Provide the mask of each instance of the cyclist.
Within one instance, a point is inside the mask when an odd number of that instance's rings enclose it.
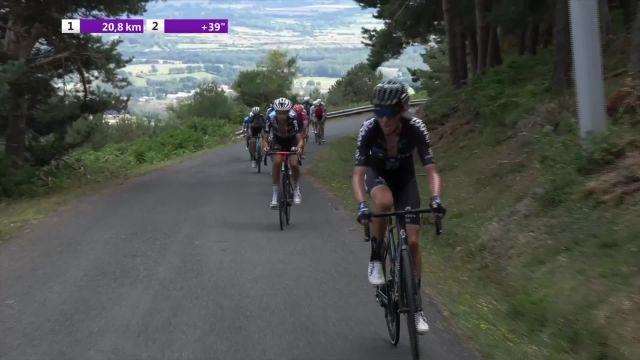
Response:
[[[303,105],[308,118],[310,119],[311,117],[311,108],[312,104],[309,96],[305,96],[303,100]]]
[[[304,143],[303,137],[298,126],[298,121],[296,113],[292,109],[292,103],[286,98],[280,98],[274,101],[274,111],[269,114],[264,132],[271,135],[271,146],[274,150],[291,151],[301,153]],[[273,209],[278,209],[278,195],[280,179],[280,168],[285,156],[279,155],[274,155],[272,159],[272,200],[269,206]],[[294,204],[301,204],[301,192],[299,184],[300,175],[299,158],[291,155],[289,159],[293,176],[294,198]],[[263,146],[265,153],[270,149],[265,135],[263,138]]]
[[[443,213],[444,209],[441,200],[441,180],[434,161],[430,141],[430,135],[424,122],[407,114],[409,107],[409,96],[405,85],[395,80],[386,80],[377,85],[374,90],[375,117],[366,121],[360,129],[355,156],[355,165],[352,181],[354,195],[359,204],[358,221],[361,223],[371,221],[371,252],[368,273],[369,282],[374,285],[385,284],[382,262],[383,239],[387,222],[381,218],[371,219],[369,209],[365,200],[365,192],[369,194],[374,204],[374,212],[381,213],[409,208],[416,209],[420,207],[420,201],[412,152],[416,149],[428,178],[432,196],[430,205],[435,212]],[[416,329],[421,335],[430,329],[421,307],[420,287],[421,257],[419,242],[420,219],[418,215],[406,215],[406,229],[418,282],[417,295],[418,313],[416,313]]]
[[[251,122],[251,115],[252,117],[251,111],[248,115],[243,118],[243,123],[242,132],[245,137],[246,145],[245,147],[247,151],[249,148],[249,126]]]
[[[247,139],[257,139],[262,132],[266,124],[265,117],[261,113],[261,108],[256,106],[252,110],[248,117],[247,134]],[[257,145],[255,141],[253,143],[249,142],[249,151],[251,155],[252,161],[252,167],[255,168],[257,167],[256,150]]]
[[[305,140],[306,141],[308,137],[308,119],[305,109],[304,111],[304,106],[301,104],[295,104],[292,109],[296,113],[298,120],[298,126]]]
[[[321,99],[317,99],[314,103],[312,110],[312,114],[315,119],[316,126],[316,130],[320,135],[323,143],[324,141],[324,128],[327,115],[326,107],[325,106]]]

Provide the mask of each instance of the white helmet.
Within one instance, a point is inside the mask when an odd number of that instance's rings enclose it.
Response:
[[[306,102],[310,102],[310,98],[311,97],[308,96],[304,97],[304,98],[303,102],[308,103]]]
[[[322,100],[318,99],[314,101],[313,104],[313,105],[317,106],[320,105],[321,101]]]
[[[260,107],[254,107],[251,112],[252,115],[255,115],[260,114]]]
[[[292,104],[290,100],[286,98],[280,98],[274,101],[274,109],[277,111],[288,111],[292,109]]]

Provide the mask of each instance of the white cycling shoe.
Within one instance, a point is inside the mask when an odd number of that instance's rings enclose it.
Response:
[[[255,160],[251,162],[251,167],[253,168],[257,168],[257,160],[256,162]]]
[[[278,193],[274,193],[272,197],[272,199],[270,203],[270,208],[273,210],[277,210],[279,205],[278,202]]]
[[[385,281],[383,270],[382,262],[378,261],[370,261],[368,267],[368,279],[371,285],[384,285]]]
[[[295,188],[294,192],[293,201],[294,199],[294,204],[299,205],[300,205],[302,200],[300,187],[299,186]]]
[[[427,322],[427,320],[423,312],[424,311],[419,311],[415,313],[415,320],[416,330],[418,334],[424,334],[429,331],[429,326]]]

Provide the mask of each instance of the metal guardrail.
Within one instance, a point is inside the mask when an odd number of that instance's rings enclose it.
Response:
[[[356,114],[373,111],[374,107],[373,105],[369,105],[365,106],[337,111],[327,113],[327,118],[333,118],[343,116]],[[417,99],[410,101],[410,105],[417,105],[426,103],[429,99]]]

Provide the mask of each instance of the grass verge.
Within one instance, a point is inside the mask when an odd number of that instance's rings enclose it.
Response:
[[[141,138],[129,143],[111,144],[98,150],[84,149],[73,153],[47,167],[38,169],[25,169],[23,174],[1,178],[0,190],[11,191],[13,198],[0,198],[0,241],[7,239],[25,226],[40,219],[81,196],[95,192],[114,182],[141,175],[160,168],[182,161],[201,152],[230,142],[238,125],[230,122],[193,118],[174,127],[170,127],[157,136]]]
[[[575,104],[569,96],[551,96],[548,84],[551,62],[549,52],[536,57],[515,59],[477,79],[463,91],[448,91],[435,95],[427,113],[436,157],[445,185],[444,200],[450,211],[445,222],[446,234],[435,239],[430,231],[425,231],[423,242],[424,280],[428,288],[487,359],[640,359],[640,249],[640,144],[640,125],[634,116],[617,116],[609,132],[584,146],[577,140]],[[354,209],[350,185],[355,136],[335,141],[318,155],[311,173]],[[419,177],[424,202],[429,195],[424,177]]]

